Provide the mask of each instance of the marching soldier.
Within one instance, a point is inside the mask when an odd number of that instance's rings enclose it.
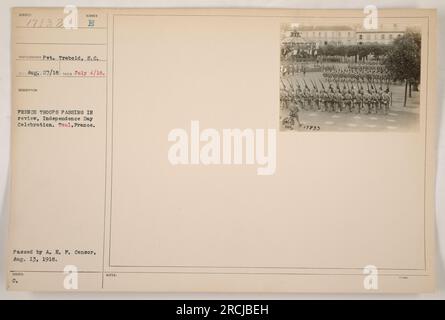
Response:
[[[314,109],[315,111],[319,111],[320,109],[320,93],[317,88],[314,88],[313,96],[314,102]]]
[[[332,88],[328,94],[328,110],[329,112],[333,112],[335,107],[334,108],[335,98],[335,94]]]
[[[306,85],[303,92],[303,99],[304,103],[303,108],[306,110],[310,110],[311,95],[310,92],[309,88]]]
[[[284,89],[280,93],[281,99],[280,104],[281,108],[289,110],[289,116],[283,120],[283,126],[288,127],[293,123],[301,127],[300,118],[300,110],[327,112],[346,112],[358,114],[376,114],[381,113],[387,115],[391,105],[391,93],[388,86],[391,82],[390,75],[385,66],[373,62],[344,64],[346,67],[339,68],[332,65],[322,65],[321,69],[325,82],[318,79],[314,82],[312,77],[298,78],[289,78],[298,73],[298,77],[302,77],[303,70],[312,76],[311,65],[303,66],[301,62],[297,64],[293,62],[279,66],[282,75],[286,75],[290,88],[286,88],[287,83],[283,83]],[[321,87],[316,85],[319,80]],[[386,91],[381,87],[387,86]]]
[[[347,91],[344,96],[344,103],[345,107],[348,112],[351,112],[352,106],[352,96],[351,91]]]
[[[390,102],[391,98],[389,93],[389,89],[388,89],[384,92],[383,92],[381,97],[383,109],[384,114],[386,115],[388,114]]]
[[[334,110],[338,113],[342,111],[343,105],[343,95],[342,95],[340,90],[339,89],[335,95],[336,110]]]
[[[372,103],[373,113],[377,113],[377,112],[380,108],[380,97],[376,89],[372,94]]]
[[[294,68],[293,64],[289,64],[291,65],[288,65],[288,72],[290,75],[294,75]]]
[[[361,112],[363,101],[363,93],[361,89],[359,89],[358,92],[356,92],[353,98],[355,111],[357,114]]]
[[[320,95],[320,110],[323,111],[328,111],[328,102],[329,98],[328,94],[324,88],[323,88]]]
[[[369,114],[370,113],[370,109],[372,101],[372,96],[369,90],[367,90],[363,95],[363,106],[365,114]]]

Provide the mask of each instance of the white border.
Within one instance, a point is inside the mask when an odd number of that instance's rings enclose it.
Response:
[[[197,0],[193,1],[151,0],[48,0],[44,2],[44,6],[56,7],[67,5],[103,7],[231,7],[248,8],[284,8],[333,9],[362,8],[370,4],[374,4],[379,8],[437,8],[437,21],[438,25],[437,36],[438,45],[437,84],[440,128],[438,148],[438,163],[436,196],[437,206],[436,220],[437,242],[437,292],[433,294],[409,295],[355,294],[207,294],[200,294],[192,293],[188,294],[114,293],[46,293],[12,292],[6,291],[6,271],[5,250],[8,225],[7,206],[8,191],[7,187],[8,183],[10,134],[10,47],[10,11],[11,7],[28,6],[43,6],[42,0],[1,0],[0,5],[0,78],[0,217],[0,300],[5,299],[445,299],[445,131],[444,127],[445,117],[443,110],[445,103],[445,64],[441,62],[441,57],[445,56],[445,47],[444,43],[445,25],[440,21],[445,21],[445,1],[441,0],[384,0],[376,1],[350,0],[329,0],[307,1],[274,0],[230,1]]]

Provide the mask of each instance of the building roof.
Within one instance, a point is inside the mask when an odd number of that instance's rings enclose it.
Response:
[[[359,33],[369,33],[373,34],[378,33],[405,33],[405,31],[399,30],[382,30],[376,29],[378,30],[361,30],[356,32]]]
[[[349,26],[344,26],[338,25],[336,26],[300,26],[295,29],[298,31],[351,31],[355,30],[353,28]]]
[[[307,43],[303,38],[299,37],[288,37],[284,39],[283,38],[282,43],[288,43],[299,44],[303,44]]]

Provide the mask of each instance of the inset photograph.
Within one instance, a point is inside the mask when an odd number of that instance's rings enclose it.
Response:
[[[421,35],[420,28],[412,25],[392,24],[380,24],[377,29],[367,30],[361,24],[341,25],[315,25],[287,23],[281,26],[280,131],[381,131],[398,132],[418,130],[419,124],[421,53]]]

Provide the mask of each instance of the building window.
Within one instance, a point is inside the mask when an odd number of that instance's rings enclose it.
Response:
[[[381,36],[382,41],[383,40],[385,40],[385,35],[383,33]]]
[[[359,36],[360,41],[361,40],[363,39],[363,35],[361,33]]]
[[[393,38],[393,34],[390,34],[389,37],[390,40],[394,39]]]

